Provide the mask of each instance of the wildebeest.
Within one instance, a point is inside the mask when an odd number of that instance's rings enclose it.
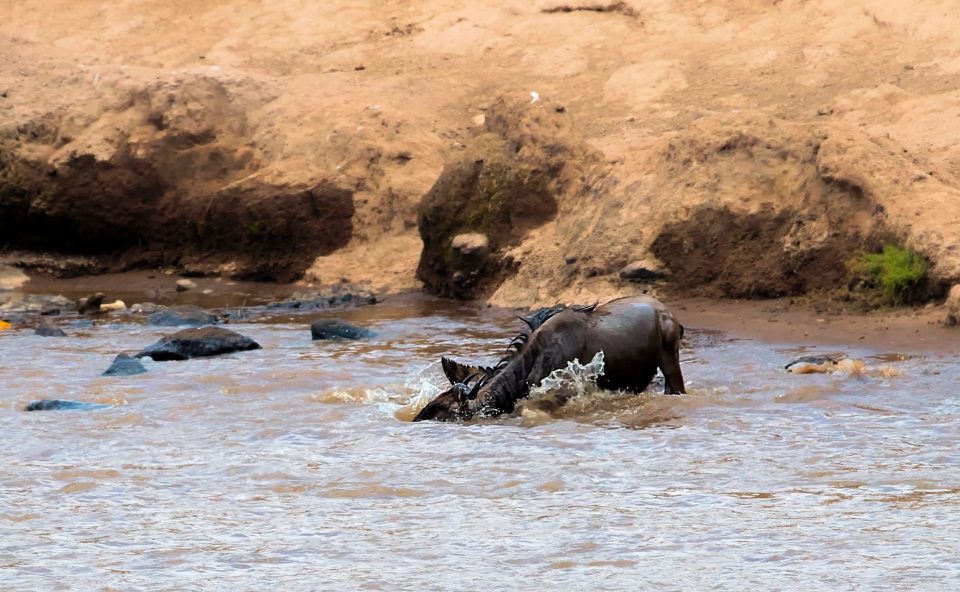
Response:
[[[659,368],[665,377],[665,393],[678,394],[686,392],[679,362],[679,348],[684,329],[665,305],[651,297],[619,298],[600,306],[556,307],[541,310],[524,320],[530,328],[530,333],[522,333],[511,343],[512,352],[495,367],[468,366],[443,358],[442,366],[453,387],[439,395],[418,413],[414,421],[433,420],[440,421],[465,420],[478,415],[493,416],[512,412],[518,400],[528,395],[530,387],[538,384],[553,371],[563,367],[572,360],[589,361],[601,350],[604,355],[604,373],[597,382],[601,388],[640,392],[648,386]]]

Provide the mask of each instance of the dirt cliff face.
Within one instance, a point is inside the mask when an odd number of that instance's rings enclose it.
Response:
[[[651,289],[755,297],[829,289],[845,281],[844,260],[860,250],[895,241],[926,255],[936,284],[960,280],[960,150],[956,142],[960,129],[960,15],[948,1],[922,0],[908,7],[865,0],[756,2],[675,0],[651,3],[489,2],[475,5],[437,0],[357,3],[165,3],[25,0],[0,26],[0,246],[97,255],[100,269],[163,263],[257,278],[361,281],[382,289],[418,288],[518,305],[601,298]],[[622,279],[619,270],[641,260],[669,277],[653,284]],[[490,179],[507,184],[485,220],[462,215],[491,200]]]
[[[582,171],[600,161],[600,157],[577,135],[563,106],[540,102],[526,104],[499,100],[485,115],[483,128],[468,144],[462,158],[446,167],[420,204],[418,225],[423,244],[417,275],[428,290],[443,296],[470,298],[487,295],[515,271],[514,261],[504,252],[523,243],[530,231],[553,219],[558,211],[557,198],[576,191]]]

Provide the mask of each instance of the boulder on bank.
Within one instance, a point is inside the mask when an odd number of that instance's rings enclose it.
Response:
[[[24,409],[24,411],[76,410],[91,410],[107,408],[111,406],[106,404],[54,399],[55,400],[40,400],[29,403]]]
[[[367,329],[353,325],[338,319],[321,319],[311,324],[311,334],[313,340],[356,340],[374,337],[375,333]]]
[[[135,357],[149,357],[156,361],[184,360],[192,358],[213,356],[241,351],[261,349],[260,345],[253,340],[230,330],[218,327],[203,327],[201,328],[186,329],[164,337],[154,344],[137,353]]]
[[[667,274],[665,272],[662,265],[656,261],[647,259],[632,262],[619,271],[620,278],[631,281],[652,281],[665,278]]]
[[[148,324],[154,326],[199,326],[215,324],[219,321],[218,317],[212,313],[194,305],[181,305],[156,312],[150,315],[148,320]]]
[[[125,354],[118,354],[115,358],[108,369],[103,372],[101,376],[129,376],[141,374],[147,372],[146,368],[142,365],[140,361]]]

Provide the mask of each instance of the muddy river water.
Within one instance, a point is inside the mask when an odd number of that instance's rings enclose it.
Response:
[[[335,313],[379,333],[373,340],[347,343],[312,342],[307,324],[319,314],[257,318],[230,326],[264,345],[259,351],[185,362],[149,363],[146,375],[100,377],[116,353],[135,352],[172,330],[145,326],[139,319],[111,314],[91,326],[67,327],[67,338],[40,338],[27,328],[0,331],[0,588],[7,590],[740,590],[944,590],[960,588],[960,372],[955,351],[878,349],[864,345],[820,346],[801,337],[776,344],[701,325],[690,329],[682,357],[689,393],[681,398],[649,392],[635,397],[589,390],[558,411],[533,404],[516,417],[465,425],[408,422],[414,412],[443,386],[439,355],[494,361],[519,325],[509,314],[419,298],[392,298],[377,305]],[[783,372],[785,363],[801,354],[842,351],[864,364],[838,373],[798,375]],[[97,411],[22,412],[27,402],[47,397],[112,404]]]

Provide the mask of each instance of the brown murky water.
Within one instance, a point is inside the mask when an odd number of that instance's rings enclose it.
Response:
[[[960,588],[960,374],[952,354],[762,343],[694,326],[683,354],[688,396],[628,395],[590,391],[552,414],[533,404],[522,416],[472,425],[412,424],[405,420],[443,385],[437,357],[450,352],[462,358],[495,358],[518,325],[508,316],[424,299],[398,300],[341,314],[378,331],[377,339],[354,343],[312,343],[307,326],[314,315],[235,324],[233,328],[258,340],[265,349],[213,359],[150,364],[145,375],[119,378],[99,377],[117,352],[134,352],[168,331],[114,315],[91,327],[67,327],[69,338],[43,339],[24,329],[0,332],[0,456],[0,581],[4,590],[423,590],[830,589],[948,590]],[[797,355],[841,350],[865,363],[861,371],[811,375],[786,374],[782,366]],[[26,402],[44,397],[111,403],[112,408],[82,412],[21,412]]]

